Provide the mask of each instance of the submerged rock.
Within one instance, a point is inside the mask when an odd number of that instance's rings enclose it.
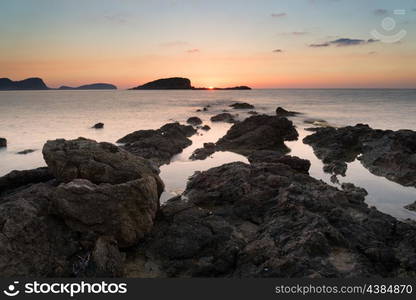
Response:
[[[0,148],[5,147],[7,147],[7,139],[5,138],[0,138]]]
[[[339,190],[281,163],[254,163],[250,165],[238,162],[195,173],[190,180],[182,197],[173,198],[162,207],[153,230],[128,258],[124,276],[203,277],[334,277],[380,277],[416,276],[416,226],[402,222],[365,205],[363,192],[351,185],[345,186],[344,190]],[[145,266],[150,266],[158,272],[149,273]],[[133,274],[129,272],[133,265],[137,266]]]
[[[5,277],[14,276],[51,276],[56,277],[87,276],[108,277],[121,275],[124,256],[119,249],[135,245],[152,229],[159,206],[159,198],[163,188],[163,183],[149,162],[108,143],[98,143],[94,141],[80,138],[72,141],[59,140],[49,141],[45,144],[43,151],[48,168],[25,171],[15,171],[1,178],[0,185],[6,186],[7,192],[0,195],[0,224],[2,224],[2,235],[0,239],[0,275]],[[51,180],[50,173],[55,174],[56,180]]]
[[[100,129],[104,128],[104,123],[103,123],[99,122],[101,123],[96,123],[96,124],[91,127],[95,129]]]
[[[376,175],[385,177],[390,180],[406,186],[416,186],[416,132],[408,130],[400,130],[396,131],[386,130],[374,130],[367,125],[359,124],[355,126],[349,126],[341,128],[317,128],[314,134],[308,136],[303,140],[305,144],[310,144],[314,149],[315,154],[327,165],[342,162],[352,162],[357,158],[370,172]]]
[[[211,121],[214,122],[221,122],[234,123],[236,122],[235,117],[235,116],[229,113],[220,113],[222,114],[218,114],[210,118]]]
[[[281,107],[278,107],[276,110],[276,115],[280,117],[285,117],[294,116],[300,114],[299,112],[292,111],[288,111],[285,109]]]
[[[234,124],[225,135],[216,144],[218,149],[225,151],[230,151],[245,155],[247,155],[256,150],[272,150],[288,152],[290,150],[285,146],[284,141],[289,140],[295,140],[298,138],[298,134],[292,122],[285,118],[281,118],[276,116],[259,115],[257,116],[252,116],[239,123]]]
[[[206,125],[202,126],[201,129],[205,131],[208,131],[212,128],[210,126]]]
[[[198,117],[191,117],[187,119],[187,123],[191,125],[196,126],[202,124],[202,120]]]
[[[332,127],[326,120],[320,119],[309,118],[304,120],[304,123],[314,125],[312,126],[323,127]],[[313,131],[314,128],[309,128],[310,131]]]
[[[256,108],[252,105],[248,103],[237,103],[239,102],[229,105],[235,109],[252,109]]]
[[[37,150],[31,149],[27,149],[17,152],[16,153],[16,154],[23,155],[29,154],[34,152]]]
[[[180,153],[183,149],[192,144],[192,141],[188,138],[197,132],[191,125],[182,125],[178,123],[169,123],[156,130],[140,130],[129,134],[117,141],[117,143],[124,143],[122,148],[138,156],[154,161],[159,166],[163,164],[168,164],[174,155]]]

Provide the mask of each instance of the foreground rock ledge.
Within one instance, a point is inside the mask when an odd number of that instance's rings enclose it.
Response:
[[[109,143],[100,143],[90,140],[80,138],[72,141],[61,140],[49,141],[44,146],[43,151],[50,175],[46,174],[44,169],[38,169],[31,172],[15,172],[0,180],[6,187],[7,193],[0,197],[0,222],[2,229],[0,236],[0,276],[51,276],[55,277],[84,276],[121,276],[124,256],[119,249],[135,245],[152,229],[154,220],[159,207],[159,198],[163,188],[163,183],[149,162]]]
[[[345,190],[339,190],[296,170],[283,163],[255,163],[251,165],[235,162],[195,174],[190,180],[182,197],[171,199],[161,209],[151,234],[137,248],[128,255],[124,275],[134,277],[359,277],[380,276],[385,277],[416,276],[416,225],[404,223],[367,206],[364,202],[365,191],[350,184],[344,186]]]

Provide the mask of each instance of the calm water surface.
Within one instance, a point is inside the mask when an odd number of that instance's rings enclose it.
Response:
[[[192,162],[188,158],[195,148],[201,147],[204,142],[214,142],[226,133],[230,125],[221,123],[210,124],[209,117],[220,112],[233,102],[242,101],[254,104],[258,112],[272,114],[277,106],[304,113],[292,119],[296,125],[300,135],[299,141],[286,143],[292,150],[291,154],[310,160],[312,164],[310,173],[314,177],[330,183],[330,175],[322,172],[322,163],[315,156],[311,147],[302,143],[303,137],[311,133],[303,130],[309,126],[302,121],[309,118],[323,119],[336,126],[354,125],[358,123],[366,123],[374,128],[387,129],[409,129],[416,130],[416,90],[253,90],[251,91],[34,91],[0,92],[0,136],[8,139],[8,148],[0,150],[0,176],[16,169],[28,169],[45,165],[41,152],[43,144],[49,139],[63,138],[70,139],[81,136],[100,141],[114,142],[132,131],[143,129],[156,129],[168,122],[175,121],[183,122],[190,116],[198,116],[213,129],[192,137],[193,144],[174,158],[170,164],[161,167],[161,176],[166,185],[166,192],[161,196],[163,201],[183,191],[188,177],[198,170],[202,171],[232,161],[248,161],[243,157],[234,153],[220,152],[205,160]],[[382,177],[377,177],[364,168],[358,160],[349,164],[346,177],[340,177],[340,182],[351,182],[366,189],[369,193],[366,199],[367,203],[398,218],[416,218],[416,213],[407,210],[402,207],[416,200],[416,189],[411,187],[403,187]],[[98,122],[106,123],[103,130],[94,130],[89,127]],[[211,108],[209,112],[195,113],[196,109],[210,104]],[[33,153],[19,156],[16,152],[26,149],[36,149]],[[243,118],[248,115],[240,110],[239,117]]]

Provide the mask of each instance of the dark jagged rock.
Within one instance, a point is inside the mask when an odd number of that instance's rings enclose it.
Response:
[[[234,123],[236,122],[235,117],[235,116],[229,113],[225,112],[225,113],[218,114],[210,118],[211,121],[214,122],[219,122]]]
[[[346,176],[347,167],[348,167],[346,163],[344,161],[336,160],[325,164],[323,168],[324,172],[336,175]]]
[[[186,78],[174,77],[172,78],[159,79],[131,89],[133,90],[148,89],[162,89],[160,90],[169,89],[192,89],[191,82],[190,80]]]
[[[416,211],[416,201],[413,203],[405,206],[405,208],[412,211]]]
[[[304,159],[299,158],[294,156],[285,155],[284,151],[280,152],[279,151],[263,150],[255,151],[248,156],[249,163],[270,163],[285,164],[289,166],[293,169],[299,172],[307,174],[311,165],[309,161]]]
[[[213,143],[204,143],[203,146],[203,148],[200,148],[196,149],[193,153],[189,158],[189,159],[194,160],[203,160],[207,158],[209,156],[213,154],[216,150],[216,145]]]
[[[409,223],[404,223],[367,206],[364,201],[364,191],[351,185],[346,185],[344,190],[339,190],[281,163],[256,163],[249,165],[238,162],[228,164],[202,172],[198,172],[191,178],[183,195],[170,200],[162,207],[153,230],[128,258],[124,276],[159,277],[367,277],[416,277],[416,226]]]
[[[202,124],[202,120],[198,117],[191,117],[187,119],[187,123],[194,126],[200,125]]]
[[[320,128],[316,129],[315,133],[305,138],[304,143],[309,144],[313,147],[316,155],[320,159],[327,165],[342,162],[350,162],[358,158],[365,167],[372,173],[379,176],[383,176],[393,181],[406,186],[416,186],[416,132],[408,130],[400,130],[396,131],[386,130],[374,130],[367,125],[359,124],[358,125],[339,128]],[[326,167],[327,170],[332,167]]]
[[[212,128],[210,126],[206,125],[202,126],[201,129],[205,131],[208,131]]]
[[[45,169],[25,171],[15,171],[1,178],[0,183],[10,190],[0,196],[0,224],[2,224],[2,234],[0,240],[0,275],[4,277],[15,276],[43,276],[63,277],[78,276],[109,277],[121,275],[124,256],[119,250],[138,243],[152,229],[154,220],[159,207],[159,197],[163,189],[163,184],[156,172],[144,160],[108,143],[99,143],[81,138],[76,140],[68,141],[62,140],[48,141],[43,150],[49,169],[59,179],[51,180]]]
[[[94,124],[92,127],[92,128],[97,129],[103,129],[104,127],[104,123],[99,122],[99,123]]]
[[[156,130],[142,130],[131,133],[118,140],[117,143],[124,143],[123,148],[134,154],[154,161],[157,165],[168,164],[174,155],[180,153],[183,149],[192,144],[192,141],[188,138],[197,132],[191,125],[182,125],[178,123],[169,123]]]
[[[299,112],[292,111],[288,111],[285,109],[281,107],[278,107],[276,110],[276,115],[280,117],[287,117],[294,116],[300,114]]]
[[[95,83],[91,84],[84,85],[77,87],[62,86],[58,89],[61,90],[113,90],[118,88],[114,85],[106,83]]]
[[[34,152],[37,150],[31,149],[27,149],[20,151],[15,154],[24,155],[29,154]]]
[[[224,151],[230,151],[245,155],[248,155],[256,150],[274,150],[287,152],[290,150],[285,146],[284,141],[291,140],[295,140],[298,138],[298,134],[292,122],[285,118],[281,118],[276,116],[259,115],[257,116],[252,116],[239,123],[234,124],[225,135],[216,144],[218,149]]]
[[[236,102],[238,103],[231,104],[230,107],[233,107],[235,109],[252,109],[256,108],[252,105],[248,103],[242,103]]]
[[[5,147],[7,147],[7,139],[5,138],[0,138],[0,148]]]
[[[30,184],[34,184],[37,183],[50,181],[55,178],[49,173],[47,166],[31,170],[23,170],[21,171],[15,170],[1,177],[0,178],[0,196],[8,192],[8,191],[12,191],[19,188],[25,187]]]
[[[8,78],[0,78],[0,90],[45,90],[49,89],[46,85],[41,78],[29,78],[24,80],[18,81],[13,81]]]

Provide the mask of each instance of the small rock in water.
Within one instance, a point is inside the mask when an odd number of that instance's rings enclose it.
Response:
[[[215,116],[211,117],[211,121],[214,122],[220,122],[235,123],[235,121],[234,116],[229,113],[222,113]]]
[[[285,109],[281,107],[278,107],[276,110],[276,115],[282,117],[294,116],[298,114],[300,113],[298,112],[292,111],[288,111]]]
[[[231,104],[230,107],[233,107],[235,109],[252,109],[256,108],[252,105],[248,103],[233,103],[235,104]]]
[[[7,142],[6,138],[0,138],[0,148],[5,147],[7,147]]]
[[[249,111],[248,114],[253,115],[258,115],[258,112],[254,111]]]
[[[202,124],[202,120],[198,117],[190,117],[189,119],[188,117],[187,123],[192,125],[195,126]]]
[[[25,150],[17,152],[17,154],[24,155],[35,152],[37,150],[31,149],[25,149]]]
[[[93,127],[92,125],[92,128],[97,129],[102,129],[104,127],[104,123],[98,122],[100,123],[96,123]]]
[[[212,128],[210,126],[206,125],[205,125],[202,127],[200,128],[205,131],[208,131]]]
[[[412,211],[416,211],[416,201],[413,203],[405,206],[405,208]]]

